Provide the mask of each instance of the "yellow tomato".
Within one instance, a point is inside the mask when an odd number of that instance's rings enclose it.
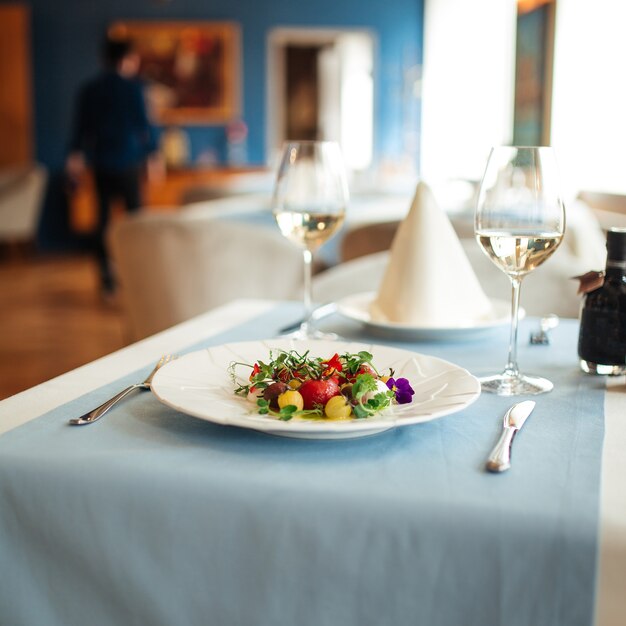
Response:
[[[278,396],[278,405],[281,409],[287,406],[292,405],[296,406],[297,410],[301,411],[303,408],[303,404],[304,404],[302,395],[298,391],[294,390],[287,390]]]
[[[288,386],[292,389],[297,390],[301,385],[302,383],[303,382],[295,378],[293,379],[292,379],[288,382]]]
[[[337,395],[330,398],[325,405],[324,412],[327,418],[337,420],[350,418],[352,411],[352,407],[347,401],[345,397],[341,395]]]

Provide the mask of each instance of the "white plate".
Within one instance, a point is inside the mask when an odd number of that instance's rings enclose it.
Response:
[[[157,372],[152,383],[152,391],[161,402],[187,414],[215,423],[243,427],[282,436],[317,439],[329,439],[364,436],[384,431],[399,426],[429,421],[460,410],[474,402],[480,394],[480,383],[465,369],[441,359],[396,348],[367,344],[321,341],[296,341],[289,339],[267,339],[269,340],[227,344],[191,353],[169,363]],[[336,421],[294,419],[290,421],[281,421],[271,416],[257,414],[254,403],[234,394],[235,385],[228,370],[232,362],[253,364],[258,360],[268,361],[271,349],[310,351],[310,355],[329,358],[336,353],[354,353],[364,350],[372,353],[374,365],[382,371],[392,367],[396,377],[404,377],[409,380],[415,392],[412,403],[395,406],[373,418]],[[246,384],[250,369],[239,365],[235,370],[238,379]]]
[[[370,331],[377,335],[399,339],[432,341],[473,339],[477,335],[510,324],[510,302],[499,300],[492,300],[494,314],[491,318],[477,321],[460,326],[450,327],[420,327],[397,323],[372,320],[369,310],[370,305],[376,295],[375,291],[348,295],[337,302],[338,313],[349,319],[360,322]],[[522,319],[525,315],[524,309],[520,306],[518,318]]]

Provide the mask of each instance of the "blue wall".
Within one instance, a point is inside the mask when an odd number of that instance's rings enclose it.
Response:
[[[403,154],[403,126],[406,122],[407,112],[403,100],[403,75],[408,68],[422,62],[423,0],[320,0],[300,4],[295,0],[131,0],[31,0],[34,77],[36,145],[38,159],[53,170],[61,167],[65,155],[75,94],[80,83],[94,73],[99,66],[99,45],[109,23],[121,19],[170,20],[184,19],[236,21],[241,25],[243,78],[242,83],[242,116],[248,126],[248,159],[251,164],[265,163],[266,76],[266,42],[269,31],[276,26],[358,27],[370,29],[378,39],[376,66],[377,86],[375,108],[375,160],[395,160]],[[208,147],[223,153],[224,130],[222,126],[195,127],[189,127],[193,155]],[[419,111],[410,111],[410,116],[419,121]]]

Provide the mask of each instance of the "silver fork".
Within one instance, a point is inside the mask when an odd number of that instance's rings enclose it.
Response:
[[[98,420],[114,406],[131,392],[137,389],[150,389],[153,377],[158,370],[164,365],[177,357],[170,355],[164,355],[159,360],[153,370],[143,382],[131,385],[120,392],[93,410],[80,417],[70,419],[69,422],[72,425],[83,425],[90,424]]]
[[[548,345],[550,342],[549,331],[555,328],[559,325],[559,319],[557,315],[553,314],[550,314],[545,317],[541,318],[539,331],[531,332],[530,339],[530,344],[535,344]]]

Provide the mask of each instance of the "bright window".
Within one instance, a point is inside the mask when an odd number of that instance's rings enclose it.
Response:
[[[435,183],[456,178],[479,179],[491,145],[511,143],[512,138],[516,1],[510,0],[425,0],[425,26],[421,170],[424,180]],[[561,171],[564,193],[569,199],[581,190],[626,194],[626,80],[624,76],[626,3],[622,0],[556,0],[556,14],[551,127],[551,143],[555,148]]]
[[[512,131],[514,58],[515,44],[515,0],[425,0],[424,52],[421,166],[421,175],[427,183],[438,184],[454,178],[481,179],[491,146],[510,142]]]
[[[552,125],[552,144],[556,149],[563,178],[567,181],[569,194],[574,194],[581,189],[611,193],[626,194],[626,78],[624,72],[624,63],[626,59],[626,38],[623,33],[626,22],[626,4],[621,0],[557,0]]]

